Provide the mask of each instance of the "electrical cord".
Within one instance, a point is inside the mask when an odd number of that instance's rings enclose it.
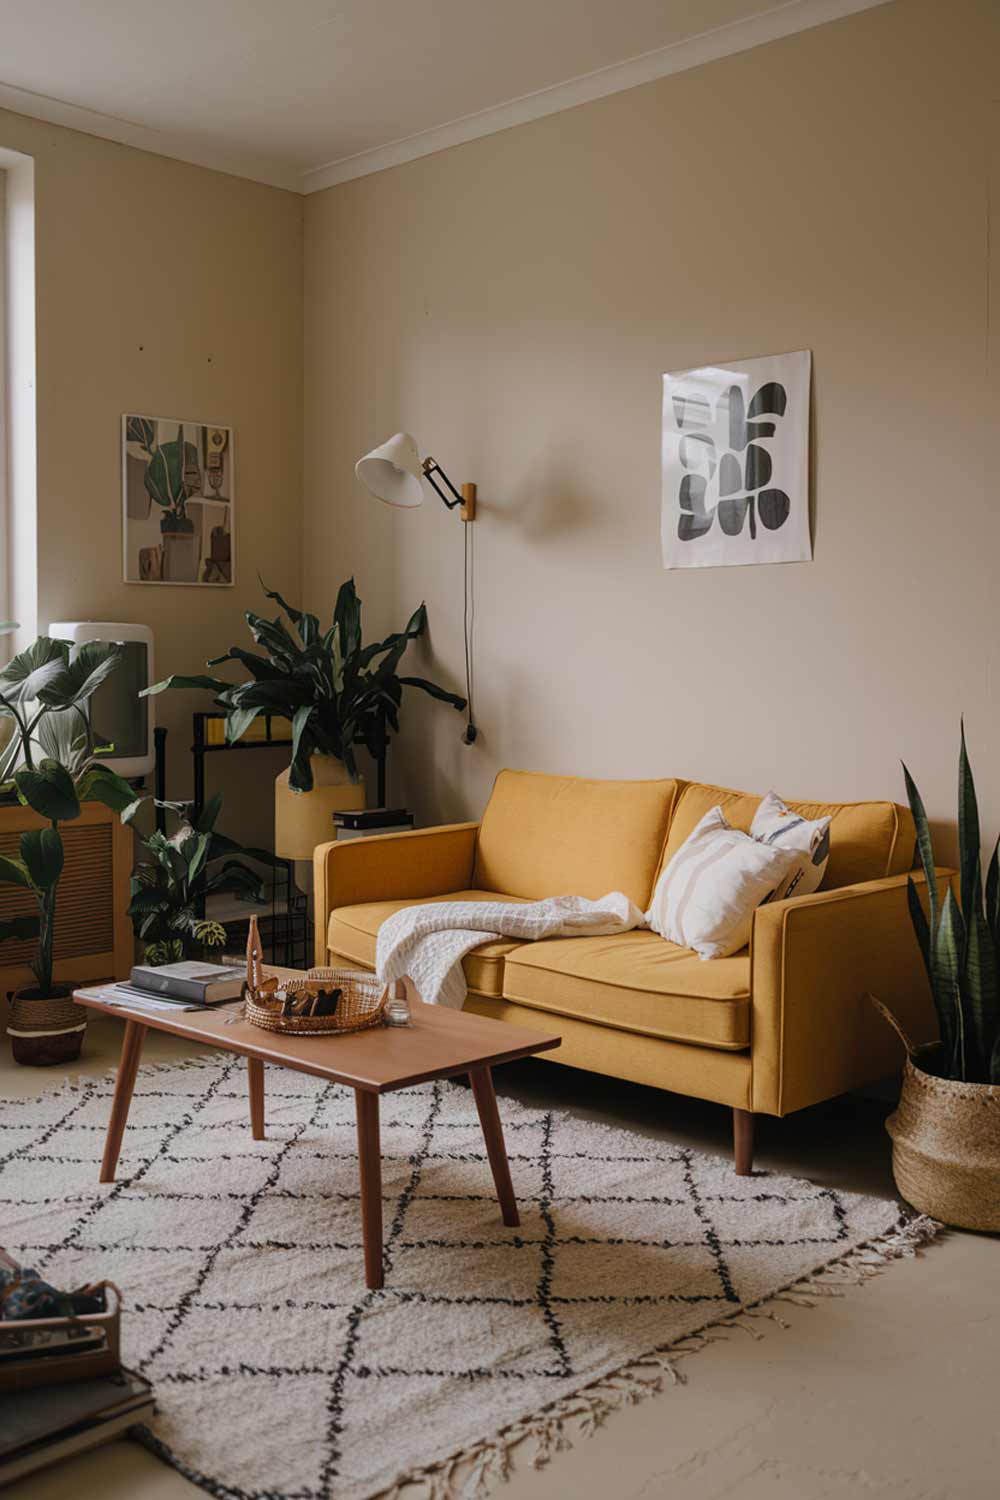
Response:
[[[474,625],[474,603],[472,582],[471,525],[463,522],[464,542],[463,590],[463,629],[467,699],[467,725],[463,735],[463,744],[472,745],[479,734],[474,721],[473,706],[472,641]]]

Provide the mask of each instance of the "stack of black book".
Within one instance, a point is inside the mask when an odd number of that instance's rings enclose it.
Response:
[[[354,811],[338,811],[333,814],[337,840],[375,834],[384,834],[413,829],[414,815],[402,809],[379,808]]]
[[[53,1287],[31,1267],[20,1265],[0,1249],[0,1491],[20,1478],[57,1460],[105,1442],[147,1418],[154,1409],[150,1383],[120,1365],[120,1305],[117,1289],[104,1280],[68,1293]]]
[[[5,1390],[0,1397],[0,1490],[40,1468],[115,1438],[137,1423],[147,1420],[154,1408],[150,1384],[141,1377],[123,1369],[117,1374],[11,1392]]]

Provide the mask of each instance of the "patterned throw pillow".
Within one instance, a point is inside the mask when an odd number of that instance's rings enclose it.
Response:
[[[727,956],[740,950],[749,940],[754,911],[796,871],[802,857],[796,849],[773,847],[731,828],[720,805],[707,812],[669,862],[659,878],[646,919],[652,929],[668,940],[695,950],[703,960]]]
[[[796,851],[799,861],[782,888],[776,890],[769,899],[777,900],[811,894],[819,888],[825,874],[830,852],[830,815],[811,822],[790,809],[773,791],[769,791],[758,807],[750,829],[751,837],[771,847],[779,847]]]

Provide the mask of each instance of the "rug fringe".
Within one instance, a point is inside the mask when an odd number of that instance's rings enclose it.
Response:
[[[433,1466],[409,1473],[372,1500],[400,1500],[416,1484],[424,1485],[423,1500],[484,1500],[510,1476],[515,1450],[530,1439],[535,1444],[530,1459],[533,1468],[543,1469],[558,1452],[571,1448],[578,1439],[591,1437],[611,1413],[662,1392],[666,1380],[673,1385],[685,1383],[685,1374],[677,1368],[678,1361],[698,1353],[738,1329],[760,1342],[766,1334],[746,1320],[770,1321],[783,1330],[790,1327],[769,1304],[779,1301],[813,1309],[821,1297],[843,1297],[845,1288],[862,1285],[899,1258],[912,1257],[941,1233],[945,1226],[926,1215],[901,1216],[895,1228],[756,1302],[741,1306],[665,1346],[656,1349],[523,1420]],[[460,1482],[458,1470],[469,1470]]]

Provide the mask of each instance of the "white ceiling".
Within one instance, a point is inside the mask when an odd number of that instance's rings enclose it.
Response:
[[[514,0],[88,0],[0,0],[0,106],[158,152],[306,192],[725,55],[885,0]]]

